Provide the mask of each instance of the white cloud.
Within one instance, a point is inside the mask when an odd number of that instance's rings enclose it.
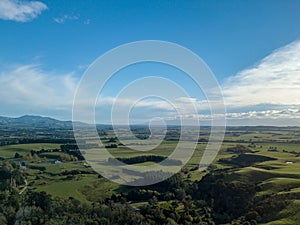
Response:
[[[239,121],[239,123],[247,122],[249,125],[253,121],[257,121],[257,124],[264,124],[264,121],[273,121],[274,124],[286,125],[295,124],[295,119],[300,119],[300,41],[296,41],[276,50],[262,60],[253,67],[246,69],[231,77],[222,85],[225,103],[229,112],[225,115],[229,121]],[[192,98],[181,97],[173,100],[173,109],[167,101],[159,100],[144,100],[135,105],[135,107],[148,108],[144,115],[154,115],[153,113],[156,109],[157,115],[168,118],[171,116],[176,116],[175,109],[180,109],[184,117],[197,118],[207,120],[211,120],[208,101]],[[116,99],[111,98],[110,101],[117,101],[117,104],[125,105],[129,104],[133,105],[133,100],[129,99]],[[191,104],[195,105],[198,111],[198,115],[194,114]],[[152,108],[152,113],[148,110]],[[299,121],[296,125],[300,125]],[[214,106],[217,106],[217,102]]]
[[[198,111],[207,110],[209,107],[207,101],[199,100],[195,98],[181,97],[177,98],[167,101],[163,99],[157,98],[145,98],[140,100],[136,100],[139,98],[120,98],[104,96],[100,96],[97,103],[96,108],[96,113],[101,120],[105,117],[108,119],[112,111],[113,104],[117,105],[117,110],[117,118],[118,124],[124,122],[124,116],[128,115],[128,110],[130,111],[130,115],[131,121],[138,122],[144,122],[152,119],[153,118],[162,118],[165,120],[177,120],[180,118],[187,118],[191,120],[194,125],[194,118],[200,118],[195,113]],[[203,119],[204,115],[202,115],[201,119]],[[212,118],[209,114],[209,118]],[[205,115],[205,119],[207,118]],[[109,118],[108,121],[110,122]]]
[[[10,20],[20,22],[27,22],[33,20],[45,10],[47,9],[47,5],[39,1],[32,1],[12,0],[1,0],[0,3],[0,19],[6,20]]]
[[[244,70],[229,78],[222,87],[225,101],[228,110],[227,117],[229,123],[237,125],[246,124],[256,125],[261,124],[276,125],[300,125],[300,76],[300,39],[276,50],[252,67]]]
[[[297,41],[275,51],[251,68],[242,71],[228,79],[225,84],[222,85],[228,112],[226,116],[230,125],[300,125],[300,41]],[[0,72],[0,99],[2,106],[1,108],[2,112],[6,109],[11,112],[17,109],[21,110],[42,108],[45,111],[53,110],[66,112],[66,118],[70,119],[74,94],[79,80],[75,77],[73,73],[65,74],[58,74],[51,72],[46,72],[36,65],[24,65]],[[177,121],[180,116],[193,120],[197,118],[208,122],[211,118],[208,101],[195,98],[181,97],[178,95],[173,97],[171,104],[162,99],[156,98],[147,98],[137,102],[137,98],[132,98],[128,97],[118,98],[111,96],[101,96],[96,107],[96,117],[100,118],[99,122],[106,122],[110,121],[111,106],[114,102],[120,106],[119,117],[120,124],[123,120],[123,116],[128,113],[123,111],[130,106],[134,106],[133,112],[133,119],[141,123],[150,119],[159,117],[168,120]],[[90,101],[94,103],[94,99],[87,99],[85,103]],[[191,106],[195,105],[198,115],[194,110]],[[217,107],[218,102],[211,102]],[[215,118],[222,117],[222,115],[215,115]],[[178,108],[182,115],[178,116]]]
[[[300,110],[295,108],[285,108],[287,109],[277,110],[272,109],[259,111],[252,110],[254,111],[235,112],[231,113],[227,113],[226,118],[227,116],[227,124],[230,125],[245,125],[249,126],[249,125],[253,126],[257,125],[280,126],[300,126]]]
[[[293,108],[286,108],[288,109],[276,110],[270,110],[256,111],[252,111],[236,113],[227,113],[227,118],[230,119],[236,119],[234,118],[243,119],[249,119],[253,118],[258,119],[267,119],[265,118],[272,119],[284,119],[295,118],[300,119],[300,110]]]
[[[56,23],[63,24],[68,20],[77,20],[79,19],[79,15],[63,15],[62,17],[54,18],[53,19]]]
[[[209,108],[208,102],[205,100],[199,100],[195,98],[182,97],[176,98],[169,102],[163,99],[157,98],[148,98],[142,99],[139,101],[133,98],[127,98],[105,97],[101,96],[98,100],[98,106],[109,105],[117,104],[123,106],[131,106],[141,108],[150,108],[160,110],[170,111],[174,111],[177,109],[181,111],[182,112],[187,112],[185,113],[194,112],[193,108],[194,106],[196,110],[205,110]]]
[[[91,20],[90,19],[86,19],[84,22],[85,25],[89,25],[91,22]]]
[[[236,75],[228,79],[226,83],[223,86],[223,91],[226,103],[228,107],[240,107],[263,104],[284,105],[300,105],[300,41],[296,41],[279,49],[278,49],[262,60],[256,65],[251,68],[243,70]]]
[[[0,86],[2,87],[0,90],[1,112],[7,114],[13,114],[20,113],[18,114],[38,113],[36,112],[30,111],[34,109],[40,112],[61,111],[67,112],[67,114],[71,114],[71,108],[72,106],[74,93],[76,89],[78,80],[75,78],[73,73],[65,74],[60,74],[45,72],[37,65],[25,65],[23,66],[16,66],[0,73]],[[69,119],[70,115],[68,115]]]

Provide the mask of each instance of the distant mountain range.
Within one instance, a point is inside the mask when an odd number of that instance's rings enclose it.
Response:
[[[1,127],[5,126],[14,127],[26,127],[45,128],[72,128],[72,121],[62,121],[58,120],[48,117],[27,115],[16,118],[0,116],[0,125]]]
[[[8,117],[0,116],[0,128],[8,127],[13,128],[51,128],[55,129],[59,128],[64,129],[72,129],[73,127],[72,121],[63,121],[55,119],[50,117],[46,117],[30,115],[24,115],[24,116],[13,118],[15,117]],[[227,126],[227,131],[228,129],[233,130],[238,130],[241,128],[251,130],[264,130],[268,129],[269,130],[278,130],[278,126]],[[89,126],[88,124],[81,122],[77,122],[75,123],[79,124],[84,127]],[[97,124],[97,126],[107,127],[111,127],[111,125],[107,124]],[[148,124],[133,124],[131,125],[140,126],[148,126]],[[173,126],[177,127],[179,125],[170,123],[168,126]],[[281,127],[281,130],[287,129],[290,127]],[[202,127],[207,127],[204,125],[202,125]]]

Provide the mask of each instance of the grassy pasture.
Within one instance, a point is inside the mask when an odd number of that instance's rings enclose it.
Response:
[[[300,219],[299,206],[300,208],[300,159],[296,153],[300,153],[300,144],[291,143],[292,140],[296,141],[300,140],[300,129],[286,128],[278,131],[274,130],[246,131],[242,129],[227,133],[225,140],[218,154],[213,163],[214,166],[220,169],[232,167],[221,163],[218,160],[226,158],[228,159],[236,155],[225,150],[239,144],[247,146],[253,142],[256,147],[250,147],[255,153],[254,154],[276,158],[276,160],[267,161],[242,168],[237,168],[232,174],[229,179],[248,179],[257,183],[261,189],[257,195],[267,195],[274,194],[291,195],[293,199],[292,203],[286,208],[279,213],[273,221],[264,225],[279,224],[296,224]],[[44,172],[27,168],[29,187],[37,191],[45,191],[52,195],[66,198],[73,197],[81,201],[86,202],[95,200],[100,201],[114,193],[119,193],[126,190],[116,183],[107,180],[103,178],[98,178],[98,174],[94,173],[85,173],[70,176],[61,174],[65,171],[69,171],[76,170],[86,172],[93,169],[84,167],[83,162],[63,162],[62,164],[38,163],[32,165],[46,167]],[[157,155],[166,157],[170,155],[176,147],[178,141],[172,141],[163,141],[161,145],[150,151],[135,151],[119,144],[117,148],[110,148],[109,151],[114,157],[123,158],[129,158],[144,155]],[[13,158],[16,152],[23,154],[30,152],[30,150],[53,149],[59,148],[61,144],[19,144],[19,145],[0,146],[0,156],[7,158]],[[198,143],[192,158],[191,158],[186,166],[188,170],[185,178],[192,181],[201,179],[208,171],[201,172],[197,170],[191,171],[189,170],[198,166],[207,144],[205,143]],[[58,158],[61,153],[42,153],[40,158],[53,159]],[[153,162],[145,162],[134,165],[140,166],[144,166],[153,164]],[[105,136],[107,139],[115,137],[111,131]],[[146,203],[140,202],[138,203],[133,203],[133,206],[138,207]],[[275,151],[270,151],[271,148],[277,150]],[[92,139],[90,143],[94,143]]]
[[[25,154],[31,151],[32,150],[51,149],[59,149],[61,144],[43,143],[35,143],[31,144],[22,144],[12,145],[0,146],[0,156],[6,158],[10,158],[14,157],[16,152],[17,152],[20,154]]]
[[[300,220],[300,210],[299,212],[300,204],[300,200],[294,200],[294,201],[279,213],[275,219],[268,223],[262,224],[263,225],[298,225]]]
[[[72,197],[77,199],[81,201],[87,201],[86,196],[81,193],[80,190],[82,188],[86,185],[93,182],[97,179],[96,175],[90,176],[92,175],[87,175],[89,176],[83,176],[79,178],[81,179],[70,180],[66,180],[58,179],[55,181],[48,181],[43,185],[35,186],[35,190],[38,191],[44,191],[54,196],[56,196],[66,198]]]

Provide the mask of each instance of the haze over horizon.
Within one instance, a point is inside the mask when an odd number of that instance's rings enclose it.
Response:
[[[74,95],[84,72],[95,59],[109,50],[125,43],[142,40],[162,40],[176,43],[188,48],[200,56],[212,70],[222,89],[227,110],[226,114],[228,125],[265,125],[288,126],[300,125],[300,26],[294,21],[300,21],[300,3],[296,1],[253,1],[249,2],[239,1],[232,2],[212,1],[151,1],[147,2],[133,1],[126,3],[122,1],[77,1],[67,5],[58,0],[27,1],[23,0],[1,0],[0,5],[0,27],[1,31],[0,68],[0,100],[2,104],[0,115],[14,117],[29,114],[47,116],[62,120],[71,120]],[[124,106],[135,104],[131,98],[116,98],[120,90],[134,80],[148,76],[160,76],[179,84],[189,92],[190,97],[175,95],[172,101],[174,109],[162,99],[156,98],[144,99],[136,104],[132,114],[132,122],[142,123],[153,118],[162,118],[170,122],[177,120],[176,108],[185,109],[191,102],[197,105],[197,115],[186,109],[185,116],[192,119],[199,118],[205,125],[210,119],[209,106],[204,94],[183,72],[169,66],[152,63],[143,63],[120,70],[105,86],[96,105],[96,123],[109,123],[112,104],[116,102]],[[136,95],[141,91],[137,88]]]

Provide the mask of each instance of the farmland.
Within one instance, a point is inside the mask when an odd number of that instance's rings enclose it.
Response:
[[[186,165],[182,168],[180,173],[182,185],[186,187],[191,186],[185,195],[191,196],[191,211],[195,205],[197,196],[202,196],[203,200],[208,201],[208,197],[205,193],[206,187],[219,189],[218,183],[207,181],[211,179],[216,180],[220,179],[229,186],[236,183],[248,183],[254,186],[252,196],[248,196],[251,203],[246,210],[252,210],[247,215],[243,212],[229,214],[230,210],[225,205],[221,211],[218,205],[210,205],[206,207],[213,207],[215,211],[212,217],[217,224],[221,221],[248,221],[255,221],[261,224],[295,224],[299,221],[300,215],[297,210],[300,198],[300,129],[296,127],[227,127],[225,138],[219,153],[212,164],[203,171],[198,169],[201,157],[206,147],[209,134],[209,126],[201,130],[199,140],[189,140],[196,143],[196,148],[192,157]],[[64,143],[60,143],[62,139],[67,137],[61,137],[59,143],[43,143],[43,136],[40,144],[37,137],[29,137],[36,143],[18,144],[3,144],[0,148],[0,156],[3,162],[10,162],[20,164],[20,168],[28,184],[25,193],[33,192],[37,193],[44,192],[55,198],[70,199],[75,199],[84,204],[104,203],[111,199],[126,198],[131,206],[141,210],[149,205],[154,195],[157,200],[157,207],[161,208],[168,207],[172,203],[179,214],[185,212],[187,206],[181,202],[180,197],[175,197],[183,187],[177,186],[174,193],[166,190],[168,183],[158,187],[134,187],[124,186],[106,179],[92,169],[88,163],[78,157],[78,150],[69,136]],[[106,127],[100,127],[99,132],[102,141],[113,157],[132,162],[139,166],[151,165],[155,163],[152,159],[162,159],[170,155],[178,143],[179,128],[171,127],[172,131],[165,138],[159,146],[149,151],[136,151],[124,146],[112,130]],[[265,208],[266,201],[275,204],[272,212],[268,212]],[[137,134],[141,137],[147,136],[147,129],[139,128]],[[12,139],[17,140],[18,132],[16,129]],[[199,191],[191,189],[193,185],[199,186]],[[209,198],[216,198],[217,193],[211,193]],[[270,199],[277,199],[278,206]],[[196,214],[203,213],[195,209]],[[252,217],[248,215],[250,213],[257,215]],[[4,138],[9,142],[9,135]]]

